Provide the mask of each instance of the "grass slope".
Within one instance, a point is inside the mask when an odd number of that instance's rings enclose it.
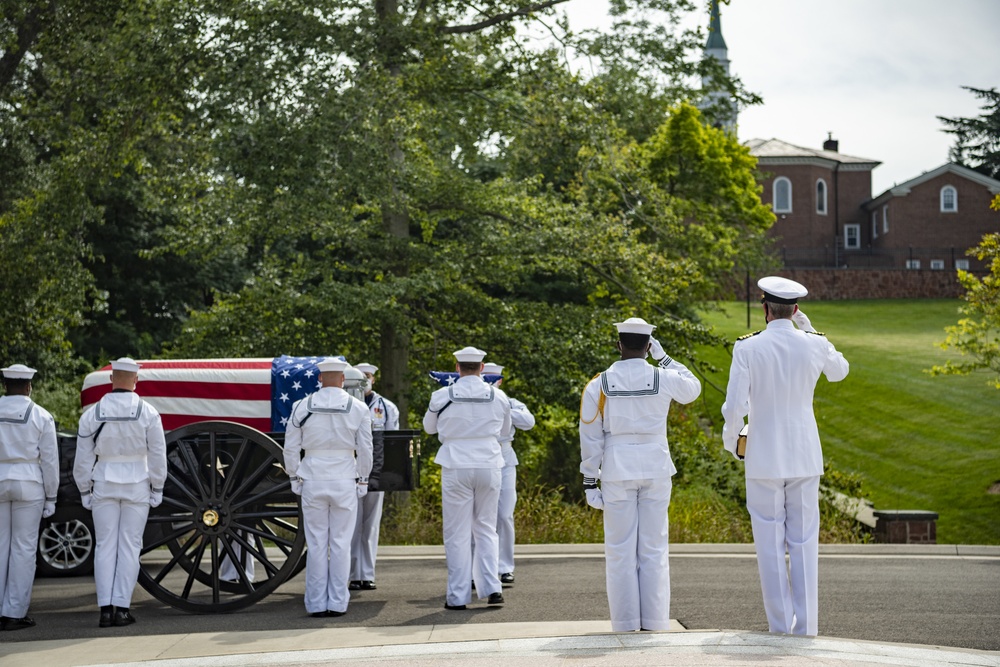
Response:
[[[872,500],[876,509],[913,509],[939,512],[938,543],[1000,544],[1000,495],[986,493],[1000,478],[1000,392],[987,385],[985,375],[931,377],[925,370],[957,355],[934,345],[945,338],[944,328],[958,321],[959,300],[891,300],[816,302],[805,301],[801,305],[818,331],[823,331],[851,363],[850,375],[841,383],[830,383],[821,378],[816,392],[815,408],[826,460],[842,471],[859,473],[864,481],[864,495]],[[703,313],[705,321],[730,340],[765,326],[760,305],[751,305],[751,324],[748,329],[746,303],[718,303],[720,309]],[[703,349],[703,358],[719,368],[708,374],[703,399],[720,432],[720,415],[731,357],[726,349]]]

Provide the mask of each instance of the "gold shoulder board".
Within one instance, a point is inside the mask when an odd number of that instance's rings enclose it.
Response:
[[[759,330],[741,336],[737,338],[737,341],[745,340],[746,339],[759,334],[762,332]]]
[[[808,331],[805,333],[807,333],[820,336],[826,336],[826,334],[822,332],[814,331]]]

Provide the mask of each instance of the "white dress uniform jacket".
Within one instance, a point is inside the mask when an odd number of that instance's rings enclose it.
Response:
[[[430,434],[439,434],[441,444],[434,461],[442,466],[442,497],[443,527],[448,573],[446,604],[454,606],[467,605],[471,600],[470,581],[474,580],[478,597],[484,599],[502,590],[498,575],[498,541],[496,526],[503,460],[499,438],[511,429],[511,404],[503,391],[486,383],[477,375],[468,375],[459,378],[454,384],[433,392],[423,420],[424,430]],[[473,562],[472,543],[474,534],[476,548]]]
[[[741,338],[735,343],[726,400],[721,411],[724,417],[723,442],[727,450],[735,453],[737,438],[745,416],[749,415],[745,465],[747,478],[780,479],[823,475],[823,460],[818,429],[813,410],[814,387],[822,373],[833,383],[844,379],[850,370],[848,362],[823,335],[796,329],[790,319],[779,319],[770,322],[764,331]]]
[[[818,631],[818,541],[819,525],[818,486],[823,470],[823,458],[813,407],[814,388],[821,374],[834,383],[848,376],[849,364],[823,335],[814,333],[808,319],[798,312],[793,316],[804,330],[797,330],[790,319],[771,320],[764,331],[742,337],[735,343],[726,400],[721,411],[725,419],[723,435],[724,447],[734,453],[744,417],[749,415],[745,464],[747,483],[747,505],[751,518],[765,610],[771,632],[816,635]],[[789,567],[785,561],[786,548],[789,555]]]
[[[580,428],[583,477],[600,478],[604,504],[606,583],[613,631],[668,630],[670,602],[668,513],[672,476],[676,471],[670,455],[666,431],[666,423],[671,400],[688,404],[700,395],[701,383],[683,364],[672,360],[666,368],[652,367],[643,358],[617,361],[587,385],[582,397]]]
[[[160,416],[156,409],[133,392],[114,390],[82,414],[80,421],[73,477],[82,495],[93,492],[93,511],[96,537],[95,560],[95,578],[99,606],[111,605],[127,608],[137,580],[142,539],[148,513],[151,491],[162,492],[167,472],[165,439]]]
[[[371,417],[368,407],[339,387],[325,387],[293,405],[285,436],[284,463],[288,475],[302,478],[302,507],[307,546],[305,605],[307,613],[330,612],[346,613],[350,596],[348,589],[351,561],[351,542],[356,522],[358,499],[358,480],[366,481],[371,471],[373,458]]]
[[[351,581],[375,581],[375,565],[377,557],[380,524],[383,508],[384,492],[371,490],[359,500],[355,532],[352,542]],[[373,431],[399,430],[399,411],[396,405],[373,390],[365,399],[371,414]]]
[[[0,396],[0,616],[18,619],[27,616],[35,570],[39,526],[45,502],[55,503],[59,481],[59,463],[54,419],[50,413],[25,395]]]

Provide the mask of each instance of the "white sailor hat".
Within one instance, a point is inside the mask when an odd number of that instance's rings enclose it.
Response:
[[[503,366],[490,362],[484,364],[483,372],[486,374],[490,374],[501,375],[503,372],[504,366]]]
[[[486,352],[474,347],[468,346],[453,353],[457,361],[461,363],[474,362],[481,362],[486,355]]]
[[[1,370],[4,378],[11,379],[17,379],[28,380],[32,379],[37,370],[22,364],[14,364]]]
[[[619,333],[626,333],[646,335],[651,335],[656,326],[648,323],[641,318],[631,317],[622,322],[613,323]]]
[[[316,366],[320,372],[343,372],[350,366],[346,361],[335,357],[327,357],[317,363]]]
[[[377,372],[379,368],[369,363],[361,363],[353,366],[365,374],[373,374]]]
[[[807,289],[801,284],[797,282],[786,278],[775,276],[767,276],[758,280],[757,285],[764,293],[762,301],[765,301],[782,304],[795,304],[799,298],[805,297],[808,293]]]
[[[140,364],[128,357],[122,357],[111,362],[112,371],[122,371],[126,372],[137,373],[140,368]]]

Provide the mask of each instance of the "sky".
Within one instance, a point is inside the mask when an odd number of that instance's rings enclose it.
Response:
[[[733,0],[721,5],[722,33],[728,47],[731,73],[764,99],[764,104],[742,112],[738,120],[738,139],[775,138],[797,145],[820,149],[829,132],[839,143],[840,153],[882,162],[872,173],[873,196],[946,163],[954,137],[945,133],[938,117],[975,117],[982,114],[982,101],[961,87],[1000,88],[1000,0]],[[563,6],[574,30],[597,27],[606,21],[607,0],[571,0]],[[707,26],[708,18],[700,8],[689,20]]]

